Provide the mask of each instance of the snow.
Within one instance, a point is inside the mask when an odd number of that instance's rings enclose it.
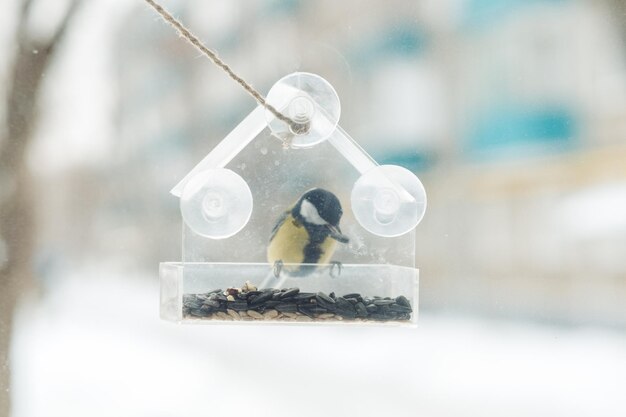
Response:
[[[126,276],[103,270],[60,281],[42,299],[25,303],[19,314],[12,350],[14,417],[127,416],[233,415],[278,416],[360,415],[425,416],[622,416],[626,415],[626,335],[598,329],[572,329],[484,319],[422,315],[418,329],[393,328],[250,326],[188,326],[159,321],[157,280]]]

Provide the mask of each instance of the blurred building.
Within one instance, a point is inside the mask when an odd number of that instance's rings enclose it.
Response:
[[[240,73],[264,93],[279,77],[298,70],[322,74],[337,89],[342,101],[342,124],[379,162],[401,164],[419,173],[429,193],[429,211],[418,231],[418,262],[422,271],[422,305],[428,309],[514,317],[565,323],[591,323],[626,326],[626,262],[620,254],[626,246],[625,201],[626,161],[626,73],[621,23],[607,2],[564,0],[493,0],[304,2],[294,1],[167,2],[167,6]],[[128,19],[134,23],[119,36],[119,155],[111,210],[130,210],[124,218],[139,235],[146,265],[178,258],[180,225],[177,201],[166,192],[255,106],[250,97],[145,8],[140,6]]]

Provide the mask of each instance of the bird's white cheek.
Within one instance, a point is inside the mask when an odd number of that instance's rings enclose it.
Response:
[[[328,224],[319,214],[315,206],[307,200],[303,200],[300,209],[300,213],[305,220],[310,223],[317,225],[323,225]]]

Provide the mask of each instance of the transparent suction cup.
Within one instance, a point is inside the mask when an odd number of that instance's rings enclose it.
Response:
[[[266,118],[273,135],[284,140],[289,139],[292,147],[299,148],[311,147],[327,139],[336,128],[340,115],[340,103],[338,95],[332,86],[324,79],[314,74],[306,73],[293,73],[281,79],[272,87],[267,96],[267,102],[300,125],[298,132],[294,132],[287,123],[275,118],[271,112],[266,111]]]
[[[352,210],[358,222],[367,230],[376,235],[384,237],[396,237],[411,231],[422,219],[426,209],[426,194],[423,186],[419,179],[407,169],[393,165],[383,165],[372,169],[361,176],[354,185],[351,196]]]
[[[183,218],[186,224],[196,233],[207,238],[220,239],[231,237],[242,229],[247,223],[252,213],[253,201],[250,189],[241,176],[228,169],[212,169],[202,171],[189,180],[185,186],[180,199],[180,205]]]

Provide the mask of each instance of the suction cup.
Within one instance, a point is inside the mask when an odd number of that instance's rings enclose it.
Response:
[[[183,190],[180,200],[180,205],[183,218],[186,224],[196,233],[207,238],[220,239],[231,237],[241,230],[248,222],[252,213],[253,201],[250,189],[243,178],[231,170],[225,169],[211,169],[200,172],[189,180]]]
[[[291,146],[295,148],[305,148],[313,146],[326,140],[337,127],[341,111],[339,98],[333,87],[324,79],[314,74],[298,72],[284,77],[273,86],[267,96],[267,102],[300,125],[300,129],[296,133],[283,121],[276,119],[271,112],[266,111],[266,118],[273,135],[283,140],[289,139]]]
[[[393,165],[376,166],[361,176],[354,185],[351,196],[352,209],[355,216],[360,225],[373,234],[384,237],[394,237],[402,235],[410,231],[417,226],[423,217],[426,209],[426,194],[423,186],[419,179],[407,169]]]

